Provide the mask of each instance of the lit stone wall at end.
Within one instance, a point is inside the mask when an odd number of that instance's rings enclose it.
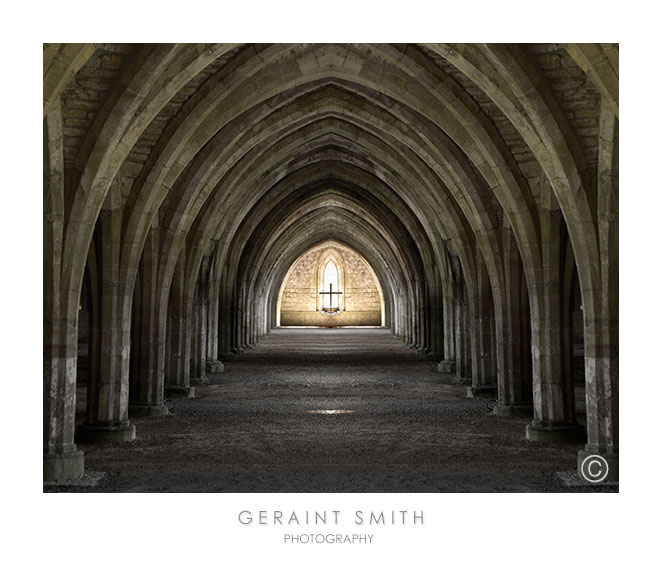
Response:
[[[297,260],[287,275],[280,302],[280,325],[285,326],[380,326],[382,319],[382,302],[377,282],[367,262],[358,254],[345,246],[335,245],[321,245],[307,252]],[[321,274],[330,259],[337,265],[340,273],[339,289],[342,293],[339,303],[340,309],[338,313],[331,315],[321,311],[321,297],[318,293],[324,289]]]

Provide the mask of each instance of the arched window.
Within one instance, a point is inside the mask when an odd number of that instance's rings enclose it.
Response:
[[[323,282],[323,308],[327,308],[338,309],[339,305],[339,282],[338,269],[333,261],[329,261],[324,271]]]

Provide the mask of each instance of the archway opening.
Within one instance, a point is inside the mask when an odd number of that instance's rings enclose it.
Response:
[[[277,305],[277,326],[320,326],[324,327],[353,326],[373,327],[384,326],[385,316],[384,294],[376,273],[369,264],[359,253],[345,245],[332,241],[327,241],[310,249],[297,258],[287,272],[281,285]]]

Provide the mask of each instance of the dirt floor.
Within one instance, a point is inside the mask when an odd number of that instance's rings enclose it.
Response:
[[[565,487],[556,473],[575,469],[578,445],[538,445],[529,443],[524,436],[527,419],[498,417],[488,414],[485,400],[466,399],[465,387],[452,384],[452,376],[435,372],[436,363],[407,349],[385,329],[277,329],[255,349],[225,364],[226,373],[210,376],[210,384],[196,388],[196,399],[177,400],[172,415],[153,419],[131,419],[137,428],[137,439],[129,445],[84,446],[87,470],[106,473],[95,488],[45,488],[45,491],[126,492],[471,492],[617,491],[610,487]],[[583,411],[581,390],[577,398]],[[85,399],[78,399],[82,413]]]

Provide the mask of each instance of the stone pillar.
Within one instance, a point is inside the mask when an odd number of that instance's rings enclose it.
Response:
[[[52,318],[53,312],[45,307],[44,312],[44,430],[43,481],[48,482],[62,482],[81,478],[84,472],[84,455],[74,442],[76,395],[76,344],[66,342],[67,334],[75,342],[76,333],[64,329],[76,329],[75,319],[59,318]],[[45,295],[51,291],[45,284],[44,289]]]
[[[139,274],[135,286],[132,319],[132,346],[129,415],[153,417],[166,415],[169,411],[164,404],[164,379],[166,318],[163,306],[165,293],[158,285],[158,237],[153,228],[146,242],[140,263]]]
[[[191,334],[190,330],[191,320],[187,311],[187,304],[185,264],[185,251],[183,250],[178,260],[174,273],[171,285],[168,307],[166,368],[165,373],[166,397],[195,397],[195,388],[190,386],[190,376]]]
[[[403,318],[404,316],[403,325],[402,339],[407,348],[411,349],[414,347],[413,334],[414,321],[416,316],[416,310],[414,306],[414,283],[411,277],[407,280],[408,290],[405,300],[403,302],[404,309]]]
[[[504,279],[503,308],[500,322],[501,326],[497,345],[501,352],[498,379],[498,403],[493,409],[493,413],[502,416],[533,416],[532,396],[532,383],[527,354],[523,355],[523,343],[528,342],[527,337],[526,315],[523,311],[524,306],[523,295],[527,293],[523,285],[523,269],[515,239],[510,228],[504,227],[502,231],[503,268]]]
[[[616,319],[612,318],[609,321],[598,319],[591,326],[604,327],[601,336],[594,336],[587,328],[585,342],[586,351],[585,362],[587,419],[587,442],[583,449],[578,452],[578,466],[579,472],[585,459],[592,455],[599,455],[609,464],[609,470],[605,481],[619,481],[619,400],[618,331],[613,325],[612,331],[607,328]]]
[[[74,442],[76,397],[77,317],[78,303],[71,304],[72,293],[66,288],[62,289],[61,273],[62,269],[64,221],[64,172],[62,146],[62,122],[58,104],[55,109],[49,112],[44,123],[44,145],[43,266],[43,481],[48,482],[62,482],[81,478],[84,472],[84,455]]]
[[[475,296],[469,298],[473,308],[473,318],[470,322],[472,329],[473,342],[472,347],[472,386],[467,388],[467,396],[478,398],[497,398],[497,372],[495,352],[495,337],[494,332],[495,328],[493,299],[489,277],[481,253],[477,249],[475,262],[477,266],[477,283]]]
[[[232,293],[225,287],[227,275],[222,278],[220,285],[220,292],[218,300],[219,307],[218,344],[218,348],[217,353],[219,361],[225,361],[234,357],[231,351],[232,345],[232,340],[233,320],[231,302],[232,304]]]
[[[462,273],[458,272],[456,275],[454,298],[455,328],[455,349],[457,362],[455,368],[456,377],[454,381],[459,384],[471,383],[472,370],[469,320],[470,316],[466,288],[463,278]]]
[[[415,295],[415,307],[417,314],[417,319],[414,331],[414,342],[417,353],[425,354],[430,351],[427,333],[428,317],[430,313],[427,307],[427,299],[424,287],[425,282],[417,280]]]
[[[255,303],[248,298],[253,296],[250,292],[253,282],[253,277],[247,277],[243,282],[243,286],[242,301],[240,309],[241,314],[240,319],[241,323],[240,328],[240,344],[244,350],[250,349],[252,347],[253,339],[252,332],[253,322],[255,315]]]
[[[206,275],[207,281],[207,291],[208,301],[206,306],[207,334],[207,342],[205,368],[206,374],[223,373],[223,364],[219,359],[220,335],[220,326],[223,320],[220,316],[220,304],[219,300],[220,288],[220,283],[219,279],[215,277],[215,273],[213,268],[212,251],[209,256],[203,260],[203,271]]]
[[[216,286],[210,278],[208,285],[209,289],[208,300],[206,309],[207,313],[206,319],[207,321],[207,329],[206,334],[207,338],[206,358],[209,360],[217,360],[218,356],[219,338],[218,334],[219,330],[219,296],[218,281]]]
[[[441,284],[438,281],[438,287],[435,292],[430,294],[431,311],[427,317],[429,321],[429,344],[430,348],[429,357],[435,359],[446,358],[444,349],[445,341],[445,315]]]
[[[455,309],[453,293],[453,285],[450,279],[442,282],[443,288],[442,294],[443,338],[443,351],[444,361],[453,362],[455,367],[456,356],[455,339]],[[451,272],[446,274],[451,280]]]
[[[585,458],[592,455],[601,456],[607,463],[609,467],[605,481],[618,481],[619,477],[619,237],[618,202],[619,195],[618,178],[618,120],[610,108],[602,104],[600,120],[598,178],[598,226],[601,273],[600,288],[592,290],[583,285],[585,344],[585,365],[587,424],[587,444],[578,454],[578,465],[579,473]]]
[[[203,274],[201,269],[201,273],[196,284],[196,290],[192,314],[192,347],[190,377],[191,383],[197,385],[208,384],[209,380],[206,375],[207,331],[207,296]]]
[[[135,438],[135,426],[128,421],[129,385],[131,298],[120,293],[119,278],[119,256],[121,237],[121,213],[113,186],[100,213],[97,226],[99,257],[99,270],[101,282],[99,317],[94,318],[99,327],[92,335],[99,340],[98,355],[90,366],[86,421],[78,428],[77,437],[80,442],[99,443],[111,443],[131,441]]]
[[[242,340],[242,326],[243,320],[242,316],[243,312],[241,307],[247,304],[244,299],[245,291],[245,286],[241,285],[233,294],[234,299],[230,313],[231,317],[231,324],[230,333],[231,337],[230,348],[230,352],[235,355],[239,355],[245,353],[245,349]]]
[[[533,398],[534,414],[532,423],[526,427],[526,435],[529,440],[547,442],[580,442],[584,439],[585,431],[575,420],[575,408],[574,389],[571,375],[563,371],[562,349],[561,300],[561,274],[562,260],[560,250],[562,235],[563,219],[555,198],[548,183],[542,183],[541,235],[543,278],[540,318],[532,317]]]

